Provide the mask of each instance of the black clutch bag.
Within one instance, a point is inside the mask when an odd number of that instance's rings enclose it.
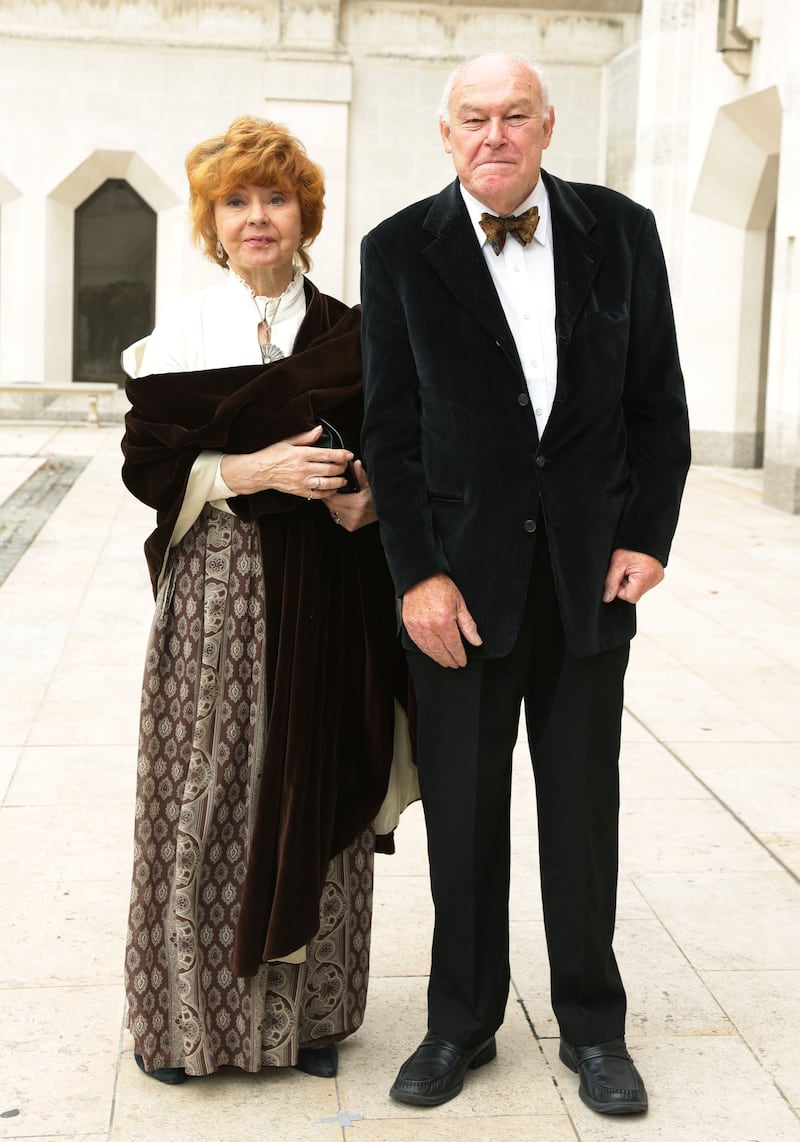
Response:
[[[348,449],[339,431],[327,420],[320,418],[323,432],[313,446],[331,449]],[[338,490],[339,493],[357,493],[361,490],[354,471],[352,462],[348,462],[342,475],[347,481],[346,485]]]

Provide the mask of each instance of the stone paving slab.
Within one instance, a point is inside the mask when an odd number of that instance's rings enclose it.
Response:
[[[370,999],[364,1027],[341,1047],[340,1075],[334,1082],[286,1072],[248,1076],[232,1071],[167,1089],[139,1073],[123,1023],[122,960],[129,881],[138,691],[152,603],[142,551],[152,514],[124,491],[119,478],[119,429],[0,424],[0,509],[45,462],[90,457],[0,586],[2,717],[0,721],[0,1139],[62,1139],[68,1142],[263,1142],[437,1142],[607,1142],[800,1142],[800,883],[800,592],[800,520],[761,505],[759,473],[697,468],[691,473],[682,521],[666,581],[642,602],[628,683],[622,758],[622,854],[617,947],[629,993],[629,1043],[647,1080],[652,1104],[646,1119],[608,1120],[592,1114],[578,1100],[576,1079],[558,1061],[557,1030],[550,1009],[537,869],[533,783],[523,743],[515,756],[511,917],[512,988],[496,1061],[469,1076],[462,1096],[433,1111],[401,1106],[386,1096],[397,1067],[422,1035],[431,919],[421,807],[409,809],[397,834],[398,853],[377,862]]]
[[[87,463],[88,458],[54,457],[42,461],[39,465],[0,505],[0,585],[6,578],[18,560],[27,549]]]

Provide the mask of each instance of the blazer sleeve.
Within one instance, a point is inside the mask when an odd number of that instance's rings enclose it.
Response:
[[[632,482],[615,538],[615,546],[650,554],[666,565],[679,514],[682,493],[691,458],[687,406],[665,261],[653,214],[647,210],[635,249],[632,276],[630,337],[622,402],[627,434],[627,450]]]
[[[408,286],[391,271],[374,235],[369,233],[362,242],[361,304],[363,309],[361,329],[364,385],[364,418],[361,437],[363,455],[380,523],[381,537],[398,597],[418,582],[440,572],[449,573],[448,563],[434,525],[423,466],[417,373],[405,311]],[[404,282],[408,283],[413,275],[406,273]]]

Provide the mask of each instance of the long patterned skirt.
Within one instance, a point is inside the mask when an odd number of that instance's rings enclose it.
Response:
[[[265,604],[259,540],[255,526],[209,506],[171,555],[169,571],[159,595],[146,658],[141,715],[134,844],[134,863],[125,969],[129,1027],[147,1069],[184,1066],[188,1074],[204,1076],[227,1064],[252,1072],[264,1066],[293,1066],[300,1047],[336,1041],[355,1031],[363,1021],[368,978],[372,892],[374,833],[367,831],[330,862],[320,905],[320,929],[307,947],[305,961],[264,963],[253,978],[235,977],[230,968],[230,955],[253,826],[267,713],[264,694]]]

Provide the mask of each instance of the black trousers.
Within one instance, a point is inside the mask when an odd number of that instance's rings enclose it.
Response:
[[[626,999],[612,947],[618,870],[619,754],[624,677],[630,644],[591,657],[577,658],[566,649],[543,530],[537,534],[537,555],[526,611],[514,651],[504,659],[471,659],[464,669],[444,669],[420,652],[407,653],[417,699],[417,758],[427,833],[435,922],[428,996],[429,1028],[460,1047],[473,1047],[489,1037],[503,1022],[509,986],[508,898],[509,894],[511,764],[523,700],[536,789],[541,888],[551,975],[552,1006],[562,1033],[574,1046],[598,1043],[624,1034]]]

